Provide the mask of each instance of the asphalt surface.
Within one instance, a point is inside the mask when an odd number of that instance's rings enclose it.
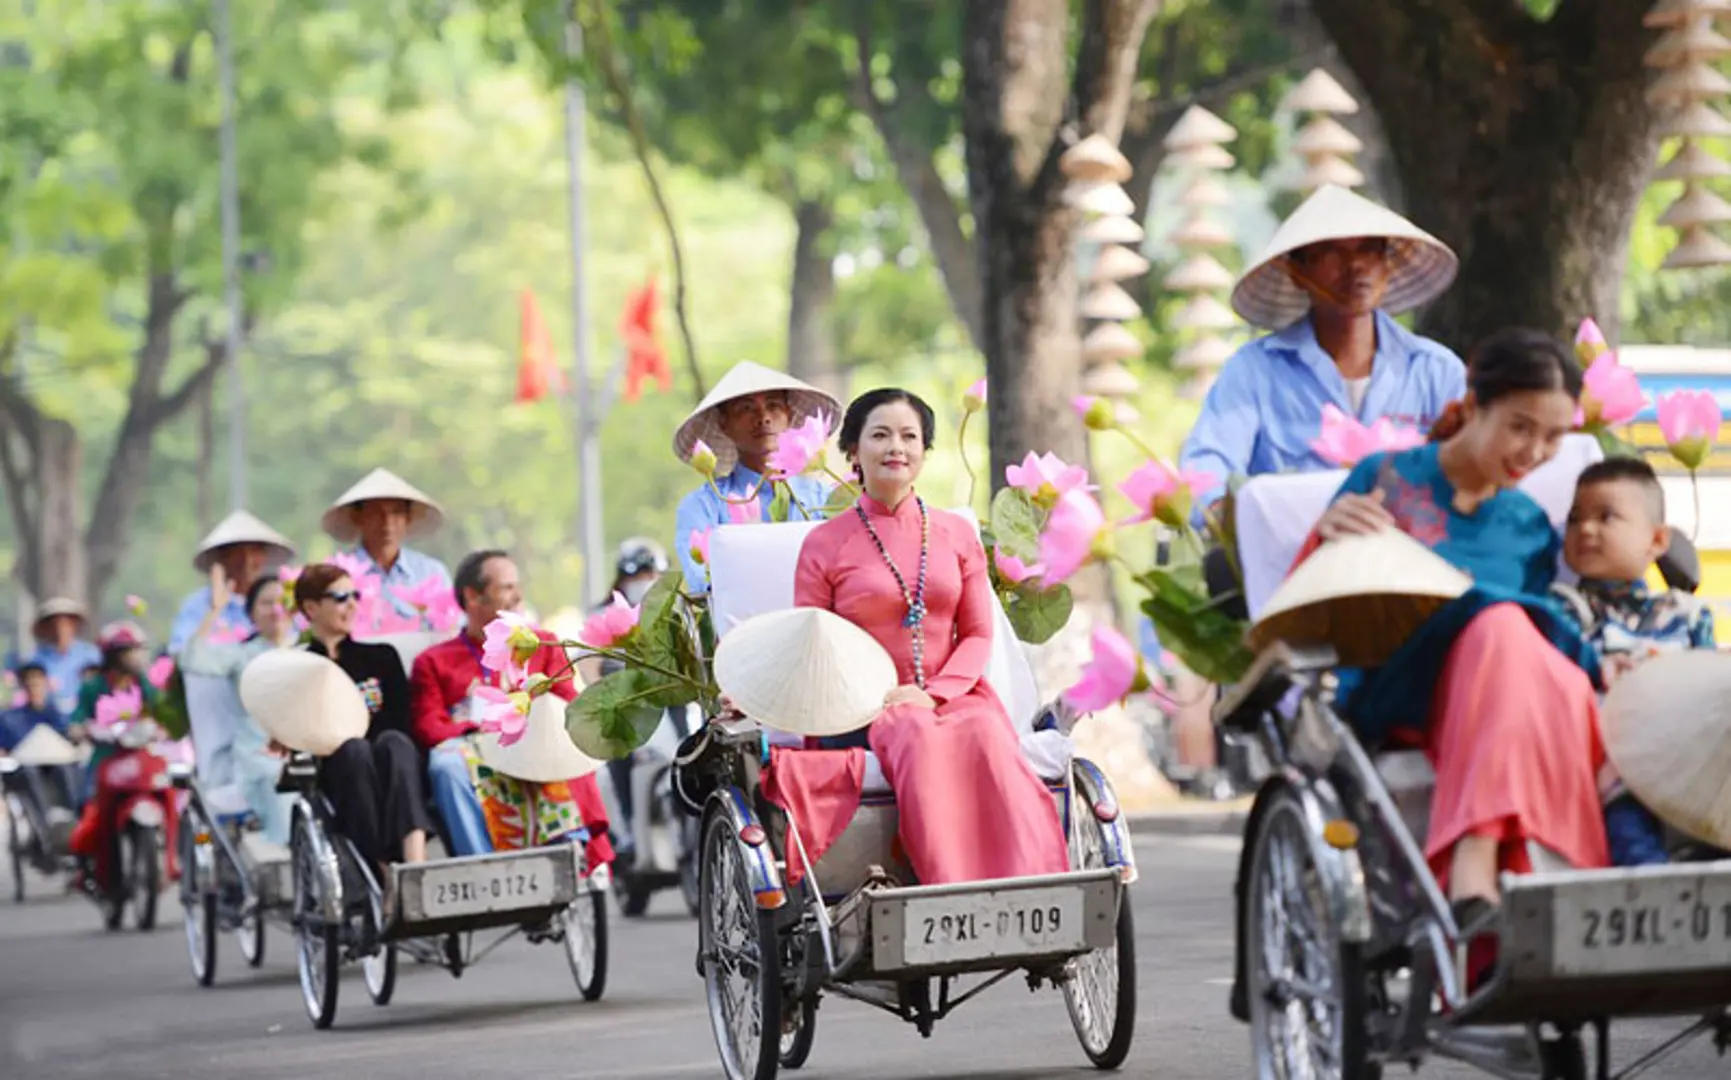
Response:
[[[422,1080],[505,1075],[656,1080],[720,1075],[694,959],[696,929],[673,892],[659,895],[648,919],[625,921],[611,908],[612,960],[605,997],[592,1005],[579,999],[560,947],[512,941],[457,979],[436,968],[404,963],[392,1005],[373,1007],[354,965],[344,977],[335,1028],[315,1032],[302,1011],[288,936],[273,930],[263,968],[247,970],[231,937],[221,941],[216,987],[201,990],[191,982],[178,906],[165,894],[164,923],[152,934],[103,932],[95,908],[41,879],[29,881],[34,898],[21,907],[0,906],[0,1078],[88,1077],[193,1080],[334,1077]],[[1138,1031],[1124,1076],[1212,1080],[1248,1076],[1247,1032],[1225,1012],[1231,940],[1228,903],[1236,837],[1142,835],[1135,840],[1144,877],[1135,888],[1139,985]],[[797,1076],[822,1080],[881,1080],[896,1077],[960,1080],[1037,1080],[1090,1075],[1059,993],[1006,981],[939,1024],[932,1039],[864,1005],[826,997],[810,1062]],[[1731,1076],[1731,1062],[1700,1042],[1644,1076],[1680,1080]],[[1618,1060],[1627,1062],[1679,1026],[1645,1023],[1618,1028]],[[1420,1076],[1456,1079],[1480,1075],[1448,1062],[1431,1061]]]

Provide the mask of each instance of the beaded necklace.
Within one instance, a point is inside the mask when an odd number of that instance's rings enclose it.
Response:
[[[926,506],[920,497],[914,496],[921,517],[921,545],[917,583],[914,589],[910,590],[904,577],[870,520],[862,504],[856,501],[854,508],[868,534],[895,578],[908,609],[902,625],[911,631],[915,684],[924,690],[926,686],[924,663],[924,635],[923,624],[927,611],[925,600],[929,561],[929,518]]]

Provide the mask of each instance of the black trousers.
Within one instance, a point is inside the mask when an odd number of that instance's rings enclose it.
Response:
[[[410,737],[392,729],[366,739],[350,739],[320,763],[319,786],[332,805],[338,830],[352,842],[360,855],[374,866],[402,860],[404,839],[413,831],[433,832],[423,783],[419,752]]]

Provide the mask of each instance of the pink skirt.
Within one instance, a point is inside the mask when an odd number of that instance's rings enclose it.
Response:
[[[902,705],[886,710],[869,728],[870,743],[895,794],[899,817],[899,836],[920,883],[927,885],[1060,873],[1069,869],[1067,842],[1052,795],[1023,755],[1014,729],[996,695],[982,682],[969,692],[934,709]]]
[[[1473,619],[1451,648],[1433,707],[1426,748],[1438,777],[1425,853],[1445,889],[1452,849],[1465,836],[1487,836],[1499,839],[1499,869],[1518,873],[1532,870],[1525,845],[1537,842],[1582,869],[1608,866],[1609,854],[1596,776],[1606,758],[1599,730],[1596,695],[1586,674],[1547,642],[1520,606],[1507,603],[1490,606]]]

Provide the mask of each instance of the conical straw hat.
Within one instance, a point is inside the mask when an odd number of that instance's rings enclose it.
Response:
[[[1200,253],[1193,255],[1171,271],[1164,279],[1162,284],[1166,289],[1183,292],[1222,289],[1230,286],[1234,282],[1231,273],[1214,258],[1206,254]]]
[[[77,747],[48,724],[36,724],[14,747],[8,755],[21,765],[36,767],[46,767],[77,764],[83,760]]]
[[[1168,242],[1177,247],[1188,248],[1231,245],[1233,241],[1233,235],[1227,227],[1212,218],[1199,213],[1183,222],[1168,235]]]
[[[1673,155],[1654,174],[1654,179],[1660,181],[1712,179],[1731,175],[1731,164],[1711,152],[1694,140],[1684,140]]]
[[[476,740],[479,756],[487,766],[504,775],[533,783],[550,783],[579,778],[597,772],[604,764],[579,751],[567,733],[565,725],[566,701],[552,694],[542,694],[531,701],[526,728],[520,739],[508,746],[501,746],[497,735],[481,732]]]
[[[1127,292],[1114,283],[1100,283],[1091,288],[1079,303],[1078,312],[1083,318],[1122,321],[1137,318],[1141,313],[1141,309]]]
[[[369,709],[353,679],[330,659],[301,649],[273,649],[254,658],[242,672],[239,688],[244,708],[271,737],[291,749],[326,757],[349,739],[366,737],[370,721]]]
[[[1704,650],[1670,653],[1649,659],[1618,679],[1601,707],[1601,725],[1607,754],[1630,792],[1668,824],[1702,841],[1721,848],[1731,848],[1731,656]]]
[[[1089,221],[1077,231],[1076,236],[1079,241],[1090,243],[1113,244],[1140,244],[1145,238],[1145,231],[1141,224],[1126,216],[1105,216]]]
[[[1731,135],[1731,121],[1702,100],[1690,103],[1675,115],[1662,121],[1663,134],[1687,138],[1716,138]]]
[[[1101,363],[1087,369],[1081,377],[1081,389],[1088,395],[1112,399],[1119,399],[1133,396],[1139,389],[1139,383],[1135,376],[1118,361],[1113,360]]]
[[[1222,207],[1231,205],[1233,200],[1230,190],[1215,176],[1201,172],[1185,188],[1178,198],[1179,205],[1190,208]]]
[[[1235,139],[1238,133],[1234,127],[1208,110],[1198,105],[1191,105],[1163,139],[1163,147],[1170,151],[1182,151],[1200,147],[1212,147]]]
[[[1667,72],[1654,82],[1645,95],[1649,105],[1679,105],[1717,98],[1731,91],[1731,81],[1717,71],[1709,61],[1694,60]]]
[[[1284,110],[1344,114],[1357,113],[1359,106],[1355,99],[1323,68],[1316,68],[1309,72],[1281,101],[1280,108]]]
[[[1313,191],[1327,185],[1331,185],[1343,188],[1352,188],[1362,185],[1365,180],[1364,174],[1351,163],[1340,157],[1330,153],[1311,158],[1301,180],[1301,185],[1304,189]]]
[[[1101,323],[1088,333],[1083,341],[1083,357],[1089,361],[1123,360],[1140,356],[1146,352],[1146,347],[1136,335],[1118,323],[1109,321]]]
[[[225,547],[241,544],[258,544],[270,549],[270,563],[280,563],[294,557],[295,549],[287,539],[247,511],[241,510],[232,513],[217,525],[202,541],[194,560],[195,569],[204,574],[216,562],[216,552]]]
[[[1661,0],[1644,16],[1643,23],[1650,28],[1660,28],[1681,26],[1702,17],[1720,18],[1731,14],[1731,0]]]
[[[1232,328],[1236,323],[1233,313],[1210,293],[1201,293],[1193,296],[1171,319],[1169,324],[1173,329],[1223,330]]]
[[[1319,188],[1283,223],[1258,261],[1245,272],[1232,294],[1232,307],[1248,322],[1269,329],[1281,329],[1307,314],[1311,298],[1289,278],[1286,256],[1312,243],[1361,237],[1381,237],[1390,240],[1390,282],[1382,307],[1394,315],[1422,305],[1448,289],[1458,270],[1458,258],[1446,245],[1394,212],[1348,190],[1332,185]]]
[[[395,500],[407,502],[410,506],[409,535],[420,535],[437,530],[443,522],[444,516],[442,509],[434,500],[398,476],[383,468],[375,468],[332,503],[322,518],[322,527],[326,533],[341,542],[352,543],[360,538],[357,509],[361,503],[377,500]]]
[[[1644,63],[1649,67],[1668,68],[1689,60],[1703,58],[1711,60],[1731,56],[1731,41],[1716,32],[1710,24],[1693,22],[1684,26],[1667,31],[1643,57]]]
[[[1353,154],[1363,150],[1363,143],[1345,127],[1328,116],[1319,116],[1305,124],[1293,146],[1293,150],[1298,156],[1308,157],[1326,154]]]
[[[1133,165],[1114,144],[1102,135],[1096,133],[1089,136],[1068,149],[1060,158],[1059,165],[1061,171],[1068,179],[1085,181],[1102,181],[1117,184],[1127,182],[1133,175]]]
[[[1731,220],[1731,204],[1706,188],[1690,185],[1678,200],[1671,204],[1657,219],[1658,224],[1669,227],[1683,228]]]
[[[814,415],[827,414],[833,423],[839,422],[842,407],[832,396],[787,374],[750,361],[744,361],[735,365],[711,391],[676,431],[672,446],[680,460],[688,460],[697,441],[702,441],[717,455],[717,475],[725,475],[731,472],[737,460],[737,448],[721,429],[719,407],[728,401],[770,391],[787,391],[792,417],[791,426],[797,427]]]
[[[894,661],[868,632],[829,611],[815,608],[794,608],[752,617],[723,636],[714,656],[714,672],[719,688],[745,715],[770,728],[800,735],[822,736],[841,734],[867,726],[883,709],[885,696],[899,684]]]
[[[1176,168],[1186,168],[1206,170],[1230,170],[1236,163],[1235,157],[1221,146],[1213,145],[1198,145],[1170,152],[1165,158],[1163,164]]]
[[[1220,337],[1209,335],[1198,339],[1178,352],[1173,359],[1174,366],[1188,370],[1218,370],[1237,350],[1232,343]]]
[[[1087,280],[1091,282],[1114,282],[1136,277],[1146,273],[1150,268],[1150,262],[1138,253],[1120,245],[1110,245],[1102,248],[1090,269]]]
[[[37,606],[32,622],[33,629],[41,627],[44,622],[55,617],[64,615],[71,616],[83,623],[88,624],[88,612],[84,606],[71,598],[61,596],[49,598]]]
[[[1718,238],[1701,225],[1684,229],[1681,240],[1663,262],[1662,269],[1693,269],[1731,264],[1731,245]]]
[[[1071,185],[1064,192],[1063,199],[1066,204],[1093,215],[1125,215],[1133,213],[1135,205],[1129,194],[1117,183],[1098,181],[1083,181]]]
[[[1294,569],[1277,589],[1248,635],[1251,645],[1259,651],[1280,640],[1295,646],[1330,645],[1346,667],[1374,667],[1382,664],[1438,607],[1465,594],[1473,586],[1470,577],[1405,533],[1393,528],[1372,535],[1342,537],[1325,543]]]

